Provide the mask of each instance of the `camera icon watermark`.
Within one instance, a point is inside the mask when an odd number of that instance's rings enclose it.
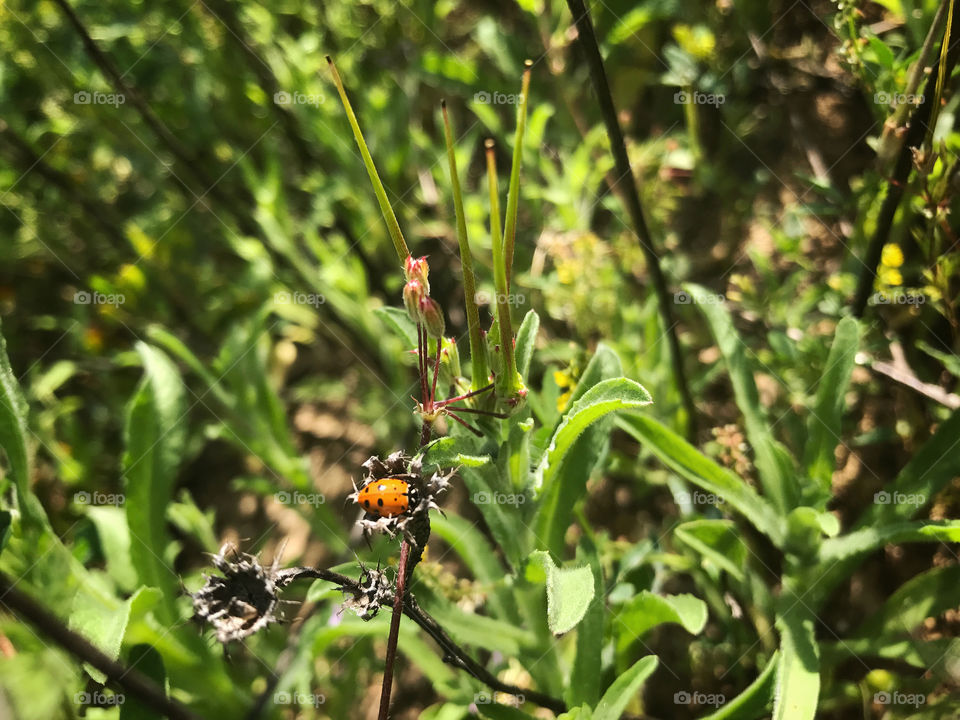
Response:
[[[690,705],[718,707],[725,704],[726,700],[724,695],[719,693],[709,693],[681,691],[674,694],[674,704],[679,705]]]
[[[326,300],[325,295],[318,293],[306,293],[298,291],[293,292],[281,291],[274,294],[274,303],[282,305],[294,304],[295,305],[308,305],[317,308],[321,305],[325,304]]]
[[[890,106],[909,105],[918,105],[925,103],[925,96],[922,94],[910,94],[898,93],[878,92],[874,94],[874,104]]]
[[[274,705],[283,705],[310,706],[316,707],[325,704],[326,699],[324,694],[279,691],[274,693],[273,698]]]
[[[509,705],[515,707],[519,707],[525,703],[525,696],[521,694],[513,695],[508,693],[480,691],[474,695],[474,705],[481,705],[498,704]]]
[[[279,502],[286,505],[309,505],[315,507],[325,504],[325,495],[321,493],[305,493],[297,491],[289,492],[283,491],[275,493],[274,498]]]
[[[474,493],[472,498],[474,503],[478,505],[507,505],[516,506],[523,505],[526,501],[526,496],[521,493],[516,494],[484,491]]]
[[[108,294],[104,293],[80,290],[74,293],[73,300],[73,304],[84,305],[108,305],[116,307],[125,303],[125,294],[113,293]]]
[[[673,98],[674,104],[685,105],[711,105],[718,107],[725,103],[725,95],[718,93],[704,93],[697,91],[692,91],[682,90],[675,93]]]
[[[726,502],[724,496],[695,490],[694,492],[683,491],[676,493],[675,498],[679,504],[690,505],[721,505]]]
[[[120,93],[113,93],[91,92],[82,90],[75,93],[73,97],[74,104],[85,105],[110,105],[117,107],[125,103],[125,95]]]
[[[706,294],[692,295],[685,291],[679,291],[674,293],[674,304],[681,305],[695,304],[704,305],[717,305],[725,303],[727,298],[722,294]]]
[[[477,305],[491,305],[505,303],[514,306],[523,304],[527,301],[525,294],[513,293],[504,294],[502,293],[492,293],[481,290],[475,293],[474,299]]]
[[[868,303],[870,305],[923,305],[926,301],[926,296],[921,293],[916,293],[899,290],[900,291],[889,292],[879,291],[870,296]]]
[[[99,690],[92,692],[83,691],[74,694],[74,702],[81,707],[95,707],[108,708],[123,705],[125,701],[125,695],[121,693],[108,694]]]
[[[874,504],[883,505],[905,505],[915,507],[919,507],[926,504],[926,495],[922,493],[904,493],[897,491],[892,492],[884,491],[878,491],[874,496],[873,500]]]
[[[523,93],[512,94],[497,92],[479,91],[473,95],[474,102],[481,104],[506,105],[515,105],[521,103],[524,98]]]
[[[97,506],[122,506],[125,502],[125,495],[121,493],[105,493],[97,491],[78,491],[73,495],[74,502],[80,505]]]
[[[885,691],[875,693],[873,700],[874,704],[887,705],[909,705],[915,708],[925,704],[927,699],[925,695],[917,693],[902,693],[898,691],[889,692]]]
[[[283,106],[296,105],[310,105],[314,107],[319,107],[319,105],[324,103],[326,98],[323,94],[307,94],[299,92],[288,92],[282,90],[274,93],[273,100],[275,104]]]

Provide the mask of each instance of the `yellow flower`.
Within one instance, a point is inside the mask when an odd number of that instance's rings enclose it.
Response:
[[[883,247],[881,259],[881,263],[885,266],[891,268],[897,268],[903,265],[904,261],[903,253],[898,244],[888,244]]]
[[[899,270],[891,267],[884,266],[879,269],[878,277],[881,283],[887,286],[900,286],[903,282],[902,276]]]
[[[568,390],[560,395],[557,399],[557,408],[558,412],[562,413],[566,410],[570,400],[572,394],[572,390]]]

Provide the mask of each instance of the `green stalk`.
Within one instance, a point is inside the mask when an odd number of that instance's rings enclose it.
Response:
[[[468,240],[462,196],[455,155],[453,135],[445,101],[441,103],[454,203],[467,318],[468,324],[472,372],[471,389],[476,390],[487,385],[489,372],[481,330],[479,313],[476,300],[476,285],[471,252]]]
[[[507,400],[518,398],[522,389],[516,369],[512,324],[508,299],[508,282],[500,221],[496,164],[493,140],[489,139],[485,142],[490,200],[491,234],[493,265],[500,339],[499,345],[503,355],[502,372],[495,378],[497,395]]]
[[[517,116],[517,124],[515,134],[510,181],[508,193],[504,237],[505,235],[504,258],[506,273],[506,284],[509,292],[512,274],[519,195],[519,185],[523,146],[523,140],[525,132],[532,61],[527,59],[522,79],[521,96]]]
[[[942,94],[946,77],[947,54],[950,46],[954,9],[954,0],[950,0],[943,40],[941,44],[938,75],[931,113],[931,118],[929,123],[924,145],[928,149],[932,147],[932,143],[941,104]]]
[[[401,262],[404,263],[410,254],[401,231],[399,224],[388,198],[364,139],[357,120],[335,65],[331,57],[327,56],[333,79],[339,94],[376,195],[380,208]]]

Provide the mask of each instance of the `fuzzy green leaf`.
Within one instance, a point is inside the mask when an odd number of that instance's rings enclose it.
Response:
[[[619,720],[627,706],[640,689],[645,681],[654,671],[658,664],[658,658],[654,656],[646,656],[637,662],[629,669],[618,677],[608,689],[594,710],[592,716],[592,720]]]
[[[572,568],[560,568],[555,565],[548,552],[536,551],[531,554],[531,562],[539,564],[546,574],[547,604],[547,615],[549,628],[556,636],[568,632],[582,620],[588,609],[596,591],[593,572],[589,566]]]

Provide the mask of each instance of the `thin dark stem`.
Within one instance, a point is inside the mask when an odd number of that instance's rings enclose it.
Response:
[[[865,254],[856,292],[852,304],[853,315],[862,317],[873,289],[877,269],[882,255],[882,251],[889,238],[899,204],[904,194],[913,164],[913,148],[919,148],[924,142],[934,102],[938,100],[935,96],[943,43],[941,39],[941,52],[929,73],[921,96],[924,100],[917,105],[910,116],[906,135],[900,149],[876,223],[876,229]],[[960,52],[960,45],[956,44],[948,50],[946,58],[945,77],[949,78]],[[955,13],[949,28],[945,30],[944,38],[960,36],[960,13]]]
[[[452,403],[470,398],[483,393],[488,392],[494,388],[494,383],[491,383],[481,388],[456,397],[446,399],[435,403],[436,406],[441,407]]]
[[[403,613],[403,604],[406,588],[407,563],[409,558],[410,548],[409,542],[404,538],[401,548],[396,579],[396,591],[386,653],[378,720],[387,720],[388,716],[393,677],[393,672],[398,639],[400,619]]]
[[[457,416],[454,412],[449,411],[445,414],[463,426],[477,437],[482,437],[482,433],[471,426],[461,418]]]
[[[681,397],[682,404],[687,415],[687,436],[694,439],[696,426],[696,410],[686,376],[672,308],[673,299],[668,290],[666,281],[647,225],[619,123],[609,88],[601,55],[590,18],[582,0],[566,0],[578,29],[578,40],[587,59],[593,84],[610,141],[618,182],[626,186],[623,195],[636,235],[643,251],[658,300],[658,306],[670,349],[674,379]]]
[[[140,672],[110,658],[93,645],[83,636],[70,629],[57,617],[42,605],[25,593],[16,588],[6,574],[0,572],[0,603],[79,660],[88,663],[106,675],[108,684],[140,699],[143,703],[162,715],[175,720],[200,720],[198,716],[178,702],[167,696],[162,688]]]

